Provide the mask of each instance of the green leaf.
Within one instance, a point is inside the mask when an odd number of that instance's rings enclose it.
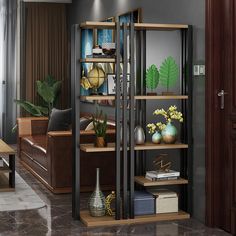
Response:
[[[158,85],[159,81],[159,73],[157,68],[155,64],[151,65],[147,70],[146,75],[146,87],[153,90],[154,89],[156,89]]]
[[[42,97],[45,102],[49,103],[53,103],[54,101],[55,96],[54,93],[53,88],[49,86],[48,85],[45,81],[36,81],[37,89],[38,94]]]
[[[16,104],[18,104],[19,105],[29,113],[34,116],[43,116],[43,113],[41,111],[41,107],[36,106],[33,104],[27,101],[17,100],[15,100]]]
[[[58,81],[55,79],[54,78],[52,75],[48,75],[45,79],[46,84],[50,87],[51,87]]]
[[[160,73],[160,81],[161,85],[166,87],[168,92],[169,90],[169,88],[174,86],[175,85],[179,75],[179,68],[175,61],[173,57],[169,56],[171,57],[166,58],[162,64],[159,71]]]

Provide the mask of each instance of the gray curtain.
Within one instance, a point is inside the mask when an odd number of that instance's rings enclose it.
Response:
[[[16,91],[17,81],[17,41],[17,0],[0,0],[0,138],[3,138],[6,142],[11,143],[15,143],[16,140],[15,135],[11,131],[16,122],[16,106],[13,99],[16,99],[17,89]]]

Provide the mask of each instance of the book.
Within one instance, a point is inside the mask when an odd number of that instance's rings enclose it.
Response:
[[[180,176],[180,172],[172,170],[167,171],[169,172],[159,171],[148,171],[146,172],[146,176],[153,178],[157,178],[160,179],[158,178],[174,177],[178,177]]]
[[[170,177],[156,178],[155,177],[153,178],[154,177],[145,176],[145,178],[151,181],[155,181],[170,180],[176,180],[180,178],[178,177]]]

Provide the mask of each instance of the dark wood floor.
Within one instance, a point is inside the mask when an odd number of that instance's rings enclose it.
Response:
[[[17,171],[21,176],[37,193],[46,204],[46,207],[41,209],[33,210],[10,212],[0,212],[0,235],[15,236],[13,235],[22,236],[53,236],[51,235],[60,236],[74,236],[76,235],[89,236],[93,235],[98,236],[123,235],[138,235],[159,236],[192,235],[196,236],[201,235],[213,235],[217,236],[230,235],[220,230],[207,228],[199,222],[193,219],[181,221],[166,222],[162,222],[147,224],[108,227],[90,228],[86,228],[83,224],[78,221],[74,221],[71,216],[71,194],[54,195],[50,192],[19,164],[17,160],[16,167]],[[87,205],[87,199],[88,195],[84,194],[82,198],[81,207],[86,209]]]

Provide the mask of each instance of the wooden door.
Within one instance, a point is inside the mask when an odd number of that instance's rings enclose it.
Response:
[[[206,66],[207,70],[206,79],[206,224],[212,227],[218,227],[234,234],[236,233],[236,5],[235,0],[206,0]]]

